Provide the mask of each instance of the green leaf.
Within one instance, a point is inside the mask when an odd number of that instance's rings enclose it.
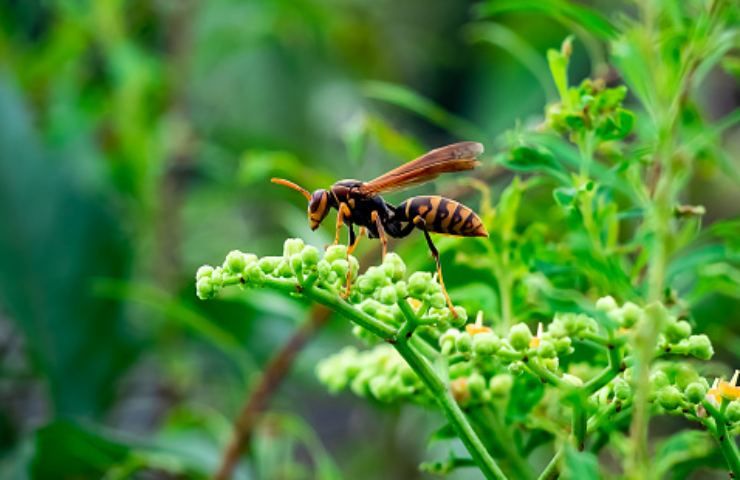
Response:
[[[35,451],[31,466],[32,478],[39,479],[86,479],[101,478],[111,467],[124,461],[131,451],[130,447],[124,443],[110,438],[95,431],[66,420],[62,420],[51,424],[39,430],[35,436]]]
[[[53,158],[40,147],[27,112],[14,91],[0,77],[0,121],[4,126],[0,131],[0,213],[4,231],[0,238],[0,304],[22,332],[34,364],[48,379],[54,410],[57,414],[94,415],[102,411],[112,398],[115,381],[131,362],[135,351],[134,342],[127,332],[120,303],[95,297],[91,288],[97,277],[127,277],[131,257],[130,240],[123,232],[121,214],[110,207],[111,199],[74,175],[78,162],[90,161],[85,155]]]
[[[673,471],[678,464],[706,457],[711,454],[714,449],[714,444],[710,435],[703,431],[689,430],[676,433],[670,436],[657,447],[653,463],[654,465],[656,478],[663,478],[663,476]]]
[[[524,373],[516,378],[510,395],[511,399],[508,404],[506,414],[507,423],[520,422],[525,420],[533,408],[537,405],[544,395],[544,387],[540,379],[528,373]]]
[[[567,28],[573,27],[569,22],[574,22],[599,38],[607,40],[615,37],[618,32],[616,28],[609,20],[593,9],[577,3],[560,0],[490,0],[476,8],[476,12],[479,17],[493,16],[509,12],[534,12],[544,14],[564,23]]]
[[[572,445],[565,446],[565,453],[563,461],[563,468],[562,477],[566,480],[570,479],[575,480],[598,480],[600,477],[598,466],[598,461],[595,455],[589,452],[582,451],[582,452],[577,451]]]

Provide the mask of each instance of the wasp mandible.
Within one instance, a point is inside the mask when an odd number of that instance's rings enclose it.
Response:
[[[484,152],[482,144],[475,142],[460,142],[435,149],[368,182],[351,179],[340,180],[328,189],[319,189],[311,193],[297,184],[284,179],[273,178],[272,182],[286,186],[299,192],[308,200],[308,218],[312,231],[318,227],[333,207],[338,211],[334,244],[338,244],[341,225],[346,224],[349,230],[348,255],[354,251],[362,235],[367,232],[369,238],[379,238],[382,245],[382,255],[385,256],[387,249],[386,235],[396,238],[404,238],[416,227],[424,233],[430,251],[435,261],[439,281],[449,309],[456,315],[444,284],[439,255],[429,232],[468,237],[487,237],[488,233],[477,214],[459,202],[439,196],[414,196],[395,207],[381,198],[380,193],[401,190],[430,181],[443,173],[471,170],[480,163],[475,159]],[[347,276],[347,294],[350,286],[350,272]],[[354,224],[360,227],[359,235],[355,235]]]

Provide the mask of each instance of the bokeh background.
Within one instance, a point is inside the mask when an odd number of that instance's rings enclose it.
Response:
[[[481,140],[495,154],[495,139],[511,128],[540,123],[545,102],[555,99],[544,51],[558,47],[567,34],[577,34],[570,78],[609,74],[604,46],[564,19],[537,12],[502,13],[486,24],[476,22],[476,2],[360,0],[3,0],[0,4],[0,478],[128,478],[189,478],[213,472],[230,434],[230,425],[262,367],[312,311],[302,302],[260,291],[200,303],[194,296],[194,272],[200,264],[219,262],[230,249],[279,255],[283,238],[299,235],[318,247],[331,242],[333,221],[314,233],[307,228],[304,198],[268,182],[271,176],[287,176],[313,191],[340,178],[370,178],[433,147],[461,140]],[[330,396],[314,377],[316,361],[354,341],[343,319],[333,318],[307,343],[257,430],[252,455],[239,471],[240,478],[312,478],[317,469],[346,479],[423,478],[416,465],[434,455],[426,449],[427,435],[441,425],[438,417],[422,410],[369,404],[350,395]],[[729,364],[740,355],[738,292],[727,291],[703,304],[706,331]],[[707,206],[707,222],[740,214],[738,185],[708,167],[690,187],[688,202]],[[700,99],[704,115],[717,119],[733,110],[739,101],[736,79],[719,70],[708,77]],[[393,244],[415,269],[433,266],[420,235]],[[452,177],[418,191],[456,191],[465,202],[476,206],[480,195]],[[492,166],[489,155],[481,172],[497,193],[512,177]],[[444,256],[452,295],[467,273]],[[607,16],[627,7],[604,1],[590,3]],[[726,135],[730,150],[739,151],[740,137],[735,129]],[[359,249],[370,262],[379,246],[367,241]],[[485,309],[486,291],[472,293]]]

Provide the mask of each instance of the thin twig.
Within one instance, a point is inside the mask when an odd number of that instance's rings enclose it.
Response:
[[[224,452],[220,466],[213,480],[226,480],[230,478],[241,456],[249,449],[255,426],[271,398],[289,372],[294,359],[303,347],[326,322],[330,316],[330,311],[322,306],[314,306],[309,317],[291,337],[288,341],[269,361],[257,384],[247,400],[235,424],[232,438],[227,448]]]

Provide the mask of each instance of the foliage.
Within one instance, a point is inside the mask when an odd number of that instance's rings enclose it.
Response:
[[[282,387],[255,422],[234,478],[419,478],[443,474],[455,478],[720,478],[739,473],[736,439],[740,417],[737,380],[740,271],[737,146],[738,6],[729,0],[618,2],[476,0],[472,2],[271,1],[84,1],[6,2],[0,6],[0,368],[0,478],[207,478],[223,464],[244,399],[266,383]],[[269,186],[270,176],[288,177],[312,188],[325,188],[340,177],[369,178],[434,146],[459,140],[483,141],[488,152],[473,177],[445,176],[435,185],[441,193],[476,207],[490,233],[489,239],[436,238],[456,316],[446,306],[420,234],[390,245],[394,251],[378,262],[374,242],[362,242],[356,259],[340,244],[321,251],[334,232],[308,229],[297,195]],[[260,377],[299,337],[309,344],[284,379]],[[199,268],[193,297],[192,270],[236,247],[221,266]],[[349,295],[343,296],[347,270],[353,278]],[[287,236],[282,256],[271,256]]]

